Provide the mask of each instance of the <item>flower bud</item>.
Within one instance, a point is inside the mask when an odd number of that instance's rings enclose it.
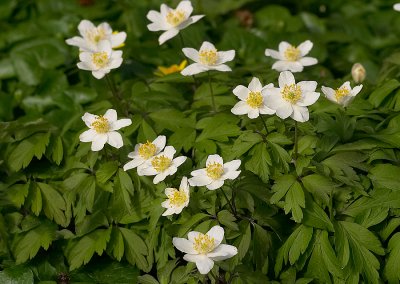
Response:
[[[360,83],[364,81],[366,76],[366,71],[363,65],[359,63],[355,63],[352,67],[351,73],[352,75],[352,77],[355,83]]]

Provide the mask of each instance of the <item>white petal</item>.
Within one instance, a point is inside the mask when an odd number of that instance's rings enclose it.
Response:
[[[163,150],[165,146],[166,142],[166,136],[162,135],[158,136],[152,143],[153,144],[157,147],[156,154],[157,154]]]
[[[155,22],[157,23],[152,23],[147,25],[148,30],[151,31],[164,31],[169,29],[164,25],[160,24],[163,22]]]
[[[183,257],[183,259],[189,262],[194,262],[194,263],[199,259],[203,258],[204,256],[205,255],[193,254],[185,254]]]
[[[223,72],[228,72],[233,70],[228,66],[224,64],[220,64],[222,65],[212,66],[208,67],[211,69],[209,70],[215,70]]]
[[[282,41],[279,45],[279,53],[283,55],[287,48],[291,47],[292,45],[285,41]]]
[[[326,98],[332,101],[337,102],[336,99],[335,95],[335,91],[332,88],[323,86],[322,87],[321,89],[324,94],[325,94]]]
[[[237,159],[238,160],[233,160],[224,164],[224,171],[235,171],[239,168],[241,164],[241,160]]]
[[[217,226],[214,226],[205,234],[212,238],[214,238],[214,241],[215,247],[219,246],[222,241],[224,237],[224,230],[221,226],[215,225]]]
[[[211,252],[207,254],[207,258],[208,257],[215,261],[219,261],[224,260],[230,258],[234,256],[238,253],[238,251],[236,247],[231,245],[221,244],[215,249]]]
[[[363,86],[364,85],[357,85],[359,86],[355,86],[351,92],[352,97],[353,96],[356,96],[361,90]]]
[[[280,107],[276,109],[276,115],[279,117],[283,119],[285,119],[290,116],[293,112],[293,108],[290,104],[286,104],[286,105]]]
[[[250,91],[257,92],[261,92],[262,88],[263,88],[261,83],[259,79],[255,77],[254,76],[249,84],[248,88]]]
[[[346,81],[346,82],[342,84],[340,88],[344,88],[350,91],[351,90],[351,86],[349,81]]]
[[[400,11],[400,3],[396,3],[398,4],[394,4],[393,8],[395,9],[393,10]]]
[[[94,29],[95,27],[93,23],[87,20],[81,20],[81,21],[78,26],[78,29],[81,35],[84,36],[85,36],[87,31]]]
[[[69,45],[75,46],[86,50],[88,46],[86,40],[81,37],[76,36],[66,40],[66,43]]]
[[[309,53],[313,46],[313,44],[310,40],[306,40],[297,47],[300,51],[301,56],[304,56]]]
[[[224,64],[222,63],[228,62],[233,60],[235,56],[235,50],[230,50],[228,51],[221,51],[217,52],[217,56],[218,58],[216,64],[217,65]]]
[[[242,85],[238,85],[233,91],[234,95],[238,97],[240,100],[245,101],[247,98],[250,91],[248,88]]]
[[[121,65],[123,61],[123,59],[121,58],[114,58],[116,59],[112,59],[108,65],[108,68],[111,69],[115,69],[121,66]]]
[[[270,56],[275,59],[281,60],[285,59],[283,57],[278,51],[270,49],[266,49],[265,52],[265,56]]]
[[[203,50],[214,50],[216,49],[214,45],[211,43],[207,41],[204,41],[201,46],[200,48],[201,52]]]
[[[176,152],[176,149],[172,146],[166,146],[162,154],[163,155],[167,156],[168,158],[172,159]]]
[[[179,32],[179,30],[175,28],[172,28],[168,30],[161,34],[158,40],[159,41],[159,45],[161,45],[168,40],[176,36]]]
[[[172,164],[176,167],[178,167],[186,161],[187,157],[185,156],[180,156],[178,157],[174,159],[173,158]]]
[[[293,112],[291,116],[293,119],[299,122],[304,122],[309,120],[309,113],[307,107],[293,105]]]
[[[304,57],[297,60],[299,61],[301,65],[305,66],[309,66],[314,65],[318,63],[318,60],[316,58],[310,57]]]
[[[101,52],[106,52],[108,56],[109,55],[112,53],[112,49],[111,42],[108,40],[101,40],[98,44],[98,51]]]
[[[279,76],[279,87],[282,88],[286,85],[290,85],[295,84],[295,79],[293,75],[290,71],[283,71],[285,72],[281,72]]]
[[[192,5],[190,1],[188,1],[184,0],[186,1],[181,1],[176,8],[176,10],[182,10],[188,18],[190,16],[193,10],[193,9]]]
[[[188,240],[193,243],[195,243],[195,238],[196,238],[202,233],[195,231],[190,231],[188,234]]]
[[[206,166],[208,166],[210,164],[217,163],[223,165],[223,161],[222,157],[217,154],[212,154],[214,155],[209,155],[206,161]]]
[[[272,69],[274,69],[278,71],[284,71],[299,72],[303,71],[304,68],[303,67],[300,63],[301,62],[293,61],[278,61],[273,64]]]
[[[117,119],[117,113],[115,109],[108,109],[104,115],[104,119],[105,118],[111,123],[115,122]]]
[[[222,179],[225,179],[223,180],[228,179],[233,180],[235,179],[240,175],[241,171],[230,171],[225,173],[224,173],[222,177]]]
[[[210,190],[215,190],[223,186],[224,182],[223,180],[216,180],[214,181],[213,181],[209,184],[205,186]]]
[[[167,175],[165,172],[163,172],[158,174],[154,177],[153,182],[155,184],[157,184],[165,179]]]
[[[106,134],[97,134],[93,139],[91,147],[92,152],[93,151],[98,151],[102,149],[107,141],[108,137],[108,135]]]
[[[169,208],[161,215],[163,216],[167,216],[175,214],[175,209],[171,208]],[[166,208],[163,206],[162,206],[162,207]]]
[[[141,176],[152,176],[157,174],[157,172],[153,167],[149,166],[150,167],[143,167],[139,168],[138,166],[138,175]],[[145,163],[144,165],[146,165]]]
[[[165,4],[161,4],[160,8],[161,16],[164,18],[172,9],[168,6]]]
[[[286,104],[286,102],[282,97],[282,95],[280,89],[276,88],[272,89],[271,88],[268,92],[264,92],[263,90],[263,94],[266,93],[264,97],[264,104],[268,107],[273,110],[275,110],[280,107],[284,104]]]
[[[193,176],[203,176],[207,175],[206,173],[206,169],[204,168],[202,169],[200,169],[192,171],[191,174]]]
[[[296,105],[301,106],[309,106],[315,103],[318,99],[320,95],[320,93],[316,92],[306,92],[305,94],[304,92],[302,99],[296,103]]]
[[[298,83],[297,82],[297,87],[298,85],[301,89],[301,90],[303,93],[308,92],[314,92],[317,86],[317,82],[315,81],[302,81]]]
[[[89,64],[85,62],[78,62],[77,65],[78,68],[82,70],[92,71],[94,69],[96,68],[93,68],[92,64]]]
[[[109,73],[110,70],[99,70],[95,71],[92,71],[92,75],[97,79],[101,79],[108,73]]]
[[[111,130],[118,130],[124,127],[126,127],[132,124],[132,120],[130,119],[120,119],[111,123]]]
[[[185,253],[191,254],[195,254],[198,253],[194,250],[193,246],[193,243],[188,240],[184,238],[180,238],[174,237],[173,240],[173,245],[179,250]]]
[[[84,52],[80,52],[79,57],[79,58],[82,62],[89,63],[89,62],[92,63],[92,58],[93,54],[94,53],[90,52],[82,51]]]
[[[161,22],[162,21],[162,17],[160,13],[154,10],[150,10],[146,16],[147,19],[155,23]]]
[[[86,112],[82,117],[82,120],[85,122],[86,126],[91,127],[92,123],[96,120],[97,116]]]
[[[101,23],[100,25],[98,25],[97,29],[102,30],[104,31],[105,35],[109,35],[112,34],[112,29],[110,25],[106,22]]]
[[[112,131],[108,133],[108,139],[107,141],[109,145],[118,149],[122,147],[123,145],[123,140],[121,134],[120,134],[117,132]]]
[[[262,114],[268,114],[270,115],[275,113],[275,110],[272,109],[267,107],[268,106],[263,105],[263,106],[259,108],[259,113]]]
[[[249,108],[249,110],[247,114],[250,119],[254,119],[258,117],[259,115],[259,111],[257,107],[257,109],[251,108]]]
[[[193,75],[210,70],[211,69],[202,64],[198,63],[194,63],[190,65],[189,65],[184,69],[181,72],[182,75],[185,76],[189,76]]]
[[[239,102],[235,104],[235,105],[231,110],[232,113],[236,115],[242,115],[246,114],[250,111],[250,107],[247,103],[243,101],[239,101]]]
[[[191,24],[195,23],[205,16],[206,15],[196,15],[191,17],[190,16]]]
[[[207,176],[194,176],[189,179],[189,184],[192,186],[204,186],[210,184],[213,180]]]
[[[81,142],[89,142],[93,141],[93,140],[97,133],[96,132],[94,129],[91,129],[87,130],[81,134],[80,134],[79,138]]]
[[[214,262],[210,259],[203,255],[202,256],[202,257],[197,259],[196,264],[196,265],[198,269],[201,274],[205,274],[209,273],[209,271],[213,268]]]
[[[179,189],[184,191],[185,193],[189,193],[189,188],[188,179],[187,177],[183,177],[180,184]]]
[[[193,48],[183,48],[182,51],[186,57],[196,62],[199,62],[199,58],[198,51]]]
[[[136,168],[137,167],[145,162],[144,160],[140,158],[137,158],[125,164],[123,168],[125,172],[126,171],[130,169]]]

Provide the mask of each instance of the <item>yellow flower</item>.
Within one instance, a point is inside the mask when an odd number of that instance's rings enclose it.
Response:
[[[183,60],[179,65],[175,64],[168,67],[160,66],[158,66],[157,70],[154,74],[161,77],[174,73],[180,72],[181,71],[185,68],[187,64],[187,60]]]

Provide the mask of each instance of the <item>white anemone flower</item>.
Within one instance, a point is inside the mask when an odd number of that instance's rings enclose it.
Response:
[[[274,114],[276,111],[271,109],[266,106],[266,93],[268,93],[268,90],[274,87],[272,83],[267,85],[263,87],[259,79],[254,77],[251,81],[248,87],[241,85],[237,86],[233,91],[234,95],[238,97],[241,101],[237,103],[231,110],[232,113],[236,115],[242,115],[247,114],[250,119],[256,118],[261,114]]]
[[[153,10],[149,11],[147,15],[147,19],[153,22],[147,26],[150,31],[165,31],[159,38],[159,43],[160,45],[177,35],[179,31],[196,22],[200,20],[205,15],[190,16],[194,10],[190,1],[181,1],[178,5],[176,9],[171,8],[165,4],[161,4],[160,12]]]
[[[70,45],[79,47],[83,51],[90,51],[94,52],[97,51],[98,45],[102,40],[106,40],[110,41],[112,48],[117,48],[123,46],[127,36],[125,32],[114,32],[108,23],[102,23],[96,27],[93,23],[87,20],[82,20],[78,26],[79,31],[81,36],[76,36],[66,40],[66,43]]]
[[[188,239],[173,237],[173,245],[179,250],[185,253],[184,260],[195,263],[198,269],[201,274],[206,274],[214,267],[214,261],[221,261],[232,257],[236,255],[238,251],[235,246],[225,244],[221,244],[224,237],[224,229],[218,225],[213,227],[205,234],[194,231],[188,232]]]
[[[302,43],[296,47],[283,40],[279,45],[279,51],[268,49],[265,50],[265,55],[270,56],[278,61],[273,64],[272,68],[280,72],[284,71],[299,72],[303,71],[303,66],[309,66],[314,65],[318,63],[317,59],[312,57],[304,57],[309,53],[313,46],[313,43],[309,40]]]
[[[235,160],[225,163],[223,161],[222,157],[217,154],[213,155],[209,155],[206,162],[206,168],[196,170],[191,172],[192,178],[189,179],[189,184],[192,186],[206,186],[210,190],[214,190],[219,188],[223,185],[225,180],[228,179],[232,180],[237,178],[241,171],[236,170],[241,166],[241,160]]]
[[[266,96],[267,98],[266,103],[268,107],[275,110],[278,117],[285,119],[290,116],[290,117],[299,122],[304,122],[309,120],[309,112],[307,106],[314,104],[318,99],[321,93],[315,92],[318,83],[314,81],[303,81],[296,83],[293,74],[289,71],[280,72],[279,79],[279,88],[270,91]]]
[[[397,11],[400,11],[400,3],[397,3],[393,5],[393,9]]]
[[[166,216],[174,214],[180,214],[184,208],[188,206],[190,197],[189,186],[188,182],[187,177],[183,177],[181,181],[179,189],[173,188],[167,188],[165,189],[165,193],[168,198],[168,199],[163,202],[162,202],[161,206],[167,209],[162,215],[162,216]]]
[[[131,119],[121,119],[117,120],[117,112],[113,109],[108,109],[104,115],[97,116],[89,113],[85,113],[81,118],[90,129],[82,133],[79,137],[81,142],[92,142],[91,149],[93,151],[97,151],[102,150],[106,142],[113,147],[118,148],[123,147],[123,140],[121,134],[116,131],[124,127],[131,125],[132,122]]]
[[[92,75],[97,79],[101,79],[113,69],[118,68],[122,63],[122,51],[114,51],[111,46],[111,43],[107,39],[98,43],[98,50],[94,52],[87,51],[83,51],[78,55],[81,61],[77,65],[79,69],[85,70],[92,71]]]
[[[136,145],[134,151],[129,153],[127,156],[133,160],[127,163],[123,167],[125,171],[138,167],[139,168],[144,166],[146,162],[159,153],[164,149],[166,142],[166,137],[162,135],[156,138],[153,142],[148,141],[145,143],[140,143]]]
[[[150,176],[155,175],[152,183],[157,184],[165,179],[167,176],[175,174],[179,166],[184,163],[187,157],[181,156],[174,158],[173,157],[176,152],[175,148],[172,146],[166,146],[164,151],[155,156],[145,163],[140,169],[138,167],[138,176]]]
[[[207,71],[214,70],[225,72],[232,71],[230,67],[224,64],[225,63],[234,59],[235,55],[235,50],[223,51],[218,51],[212,43],[206,41],[202,43],[199,51],[192,48],[183,48],[182,50],[186,57],[188,57],[196,63],[191,64],[181,71],[181,75],[187,76],[196,74]]]
[[[360,85],[356,86],[352,89],[349,81],[344,82],[339,88],[335,90],[329,87],[322,86],[322,91],[325,95],[327,99],[341,105],[345,107],[350,103],[361,90],[363,86],[364,85]]]

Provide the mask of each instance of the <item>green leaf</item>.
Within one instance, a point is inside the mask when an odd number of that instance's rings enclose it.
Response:
[[[28,193],[28,198],[32,212],[37,216],[39,216],[39,215],[42,210],[42,195],[40,190],[36,183],[33,183],[30,188],[29,195]]]
[[[223,210],[219,212],[218,211],[217,218],[218,216],[218,221],[223,225],[231,229],[236,231],[239,230],[238,224],[235,223],[236,219],[233,215],[232,213],[231,213],[227,210]]]
[[[37,185],[40,189],[42,194],[43,200],[43,208],[46,215],[50,220],[54,220],[56,223],[61,225],[66,228],[69,222],[66,217],[64,213],[66,209],[66,204],[64,199],[58,191],[49,185],[44,183],[37,183]]]
[[[268,152],[264,143],[259,143],[251,150],[250,154],[251,157],[249,161],[245,163],[245,168],[250,171],[259,176],[262,181],[266,183],[269,179],[270,171],[269,166],[273,165],[272,164],[271,158]]]
[[[149,267],[148,263],[145,257],[148,255],[148,250],[146,244],[136,233],[131,230],[124,228],[118,228],[121,232],[124,239],[125,253],[126,258],[131,265],[136,265],[140,269],[146,272],[150,271],[151,267]]]
[[[374,107],[379,107],[389,94],[400,86],[400,84],[397,80],[393,79],[390,80],[386,82],[385,82],[383,86],[380,86],[375,89],[369,96],[368,100],[372,103]]]
[[[30,182],[23,184],[15,184],[8,188],[6,192],[8,200],[15,206],[19,208],[24,204],[25,200],[25,199],[28,195],[30,184]]]
[[[114,227],[112,229],[111,238],[108,244],[107,251],[112,255],[120,262],[124,254],[124,240],[122,234],[118,228]]]
[[[45,221],[38,226],[29,231],[23,235],[19,236],[18,240],[12,248],[17,264],[23,263],[29,259],[32,259],[38,252],[41,246],[46,250],[47,250],[52,242],[56,237],[55,233],[56,233],[57,226],[49,221]]]
[[[109,210],[112,215],[114,219],[118,221],[126,215],[132,213],[132,206],[131,197],[133,194],[133,189],[134,191],[132,180],[127,172],[126,172],[119,168],[117,176],[115,180],[114,191],[111,197],[110,204],[110,210]]]
[[[30,284],[34,283],[34,277],[32,271],[28,267],[24,266],[12,266],[12,267],[4,269],[3,271],[0,271],[0,283],[7,284]]]
[[[260,135],[252,132],[253,131],[243,131],[243,133],[235,140],[234,144],[230,147],[229,146],[227,153],[224,155],[228,161],[229,160],[235,159],[240,157],[248,151],[256,144],[262,141],[262,139]]]
[[[70,265],[70,270],[74,270],[85,264],[89,262],[95,252],[101,256],[103,252],[106,248],[108,242],[110,238],[111,228],[106,229],[98,229],[76,241],[71,242],[68,246],[66,250],[66,254],[68,261]]]
[[[378,165],[371,169],[370,172],[369,176],[373,183],[375,187],[382,187],[387,188],[393,190],[400,190],[400,179],[398,178],[400,175],[400,167],[388,164],[378,164]]]
[[[272,246],[272,239],[270,233],[259,225],[255,224],[254,228],[253,249],[255,265],[257,270],[261,271],[262,273],[267,274],[268,270],[269,262],[269,258],[268,253]]]
[[[87,234],[91,232],[99,227],[108,227],[109,223],[107,218],[104,214],[104,213],[100,211],[97,211],[93,213],[93,214],[85,216],[84,219],[80,222],[75,221],[75,227],[76,235],[78,236],[82,236]]]
[[[17,171],[28,166],[34,156],[40,160],[45,151],[50,139],[50,133],[39,133],[35,134],[19,143],[17,147],[16,146],[9,156],[8,161],[10,167],[13,171]]]
[[[110,161],[100,165],[99,169],[96,172],[96,177],[97,181],[104,184],[105,183],[113,176],[118,169],[118,163],[115,161]]]
[[[152,276],[148,274],[143,275],[138,277],[138,282],[136,283],[141,284],[159,284],[159,282]]]
[[[389,255],[386,261],[386,264],[384,270],[384,275],[386,279],[389,283],[398,283],[400,279],[400,261],[399,263],[400,255],[400,233],[396,233],[389,241],[388,245],[388,249]]]
[[[55,140],[52,150],[51,157],[54,162],[59,166],[63,158],[63,145],[61,137],[56,137]]]
[[[317,202],[319,204],[327,206],[329,203],[330,196],[332,192],[337,185],[326,177],[321,175],[315,174],[314,174],[303,177],[301,180],[306,190],[307,190],[313,195]]]
[[[328,231],[333,232],[334,228],[332,223],[323,209],[318,206],[315,202],[310,199],[311,200],[307,200],[306,205],[304,211],[304,215],[303,224],[304,224],[311,227],[328,230]]]

